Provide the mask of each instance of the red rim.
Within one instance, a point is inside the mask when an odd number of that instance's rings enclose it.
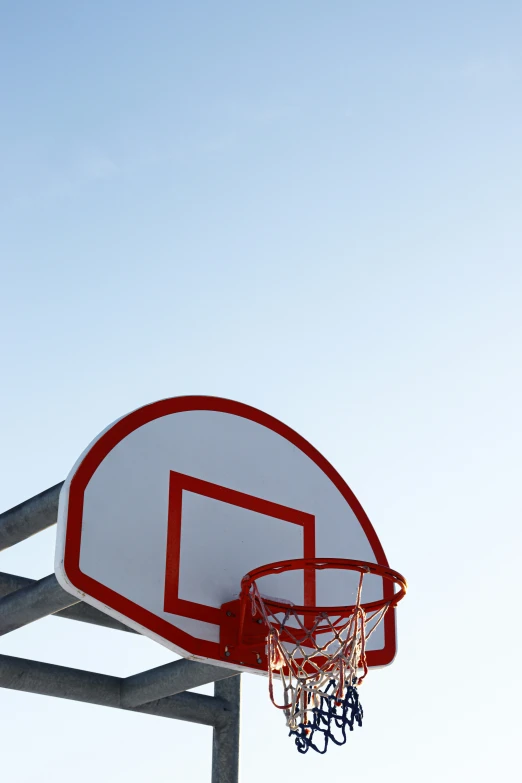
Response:
[[[252,584],[262,577],[287,571],[306,569],[322,570],[331,569],[357,571],[361,573],[370,573],[381,577],[400,587],[399,591],[395,593],[392,599],[386,598],[360,605],[366,613],[381,610],[387,605],[395,607],[405,595],[407,590],[407,581],[402,575],[389,567],[364,561],[335,558],[303,558],[271,563],[255,569],[243,577],[241,584],[241,602],[245,601],[248,597]],[[348,615],[353,612],[354,606],[300,606],[291,604],[292,611],[298,614],[309,615],[326,614],[331,615]],[[273,599],[262,599],[267,607],[281,611],[286,611],[290,605]]]

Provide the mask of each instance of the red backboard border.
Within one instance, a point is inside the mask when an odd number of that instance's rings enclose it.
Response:
[[[273,417],[248,405],[226,399],[200,395],[170,398],[147,405],[121,418],[110,427],[95,441],[78,466],[69,486],[64,550],[63,569],[68,582],[76,589],[111,609],[125,623],[126,619],[175,646],[190,656],[221,661],[219,643],[197,639],[82,572],[80,562],[84,496],[86,488],[98,467],[117,444],[141,426],[162,417],[181,412],[197,410],[217,411],[246,418],[272,430],[289,441],[309,457],[330,479],[350,506],[368,539],[377,563],[388,567],[386,556],[373,526],[353,492],[332,465],[307,441],[292,429]],[[367,657],[369,666],[385,666],[393,660],[396,650],[395,610],[389,610],[383,619],[385,644],[382,649],[368,651]],[[385,598],[393,598],[393,585],[386,580],[384,584]]]

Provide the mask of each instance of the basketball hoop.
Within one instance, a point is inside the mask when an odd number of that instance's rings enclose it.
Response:
[[[285,713],[287,725],[299,751],[304,754],[311,748],[320,753],[326,753],[329,740],[341,746],[346,740],[346,731],[362,725],[363,713],[357,689],[367,675],[366,644],[381,622],[389,608],[394,606],[404,597],[407,587],[405,578],[388,567],[364,561],[332,558],[304,558],[272,563],[253,570],[242,579],[236,621],[238,646],[260,649],[261,637],[248,632],[248,609],[264,631],[270,696],[274,705]],[[305,575],[324,569],[335,569],[359,572],[359,578],[354,605],[326,606],[299,605],[263,596],[257,583],[263,577],[301,569]],[[366,574],[372,574],[393,583],[393,595],[374,601],[362,603],[363,582]],[[278,675],[283,697],[277,699],[274,675]],[[258,664],[262,653],[256,652]],[[315,735],[319,736],[320,747],[315,740]]]

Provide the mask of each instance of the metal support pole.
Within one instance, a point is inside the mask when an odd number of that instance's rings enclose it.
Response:
[[[201,724],[220,727],[228,724],[231,708],[224,698],[191,693],[183,693],[154,701],[131,709],[122,705],[120,696],[121,686],[125,681],[117,677],[4,655],[0,655],[0,687],[116,708],[125,709],[163,717],[174,718]]]
[[[14,507],[7,511],[0,514],[0,551],[14,545],[55,524],[57,520],[58,500],[63,481]]]
[[[3,635],[79,602],[78,599],[66,592],[58,583],[55,574],[46,577],[0,599],[0,635]]]
[[[226,700],[229,705],[229,710],[227,720],[223,725],[214,727],[213,736],[212,777],[212,783],[238,783],[239,777],[239,756],[240,720],[241,675],[233,677],[216,682],[214,688],[215,697]]]
[[[135,630],[129,627],[89,605],[85,603],[81,602],[54,613],[53,616],[82,622],[127,632],[134,634],[139,634]],[[23,588],[36,583],[37,580],[3,572],[0,572],[0,599]]]

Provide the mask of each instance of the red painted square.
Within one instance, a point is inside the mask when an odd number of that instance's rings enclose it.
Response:
[[[315,517],[311,514],[261,498],[193,477],[182,473],[171,471],[170,475],[166,566],[164,611],[171,613],[219,625],[221,621],[221,613],[218,608],[185,600],[179,597],[179,588],[183,495],[183,491],[192,493],[294,524],[303,526],[303,553],[295,556],[315,558]],[[306,604],[315,605],[315,571],[306,571],[304,575],[304,600]],[[239,593],[240,584],[236,586]]]

